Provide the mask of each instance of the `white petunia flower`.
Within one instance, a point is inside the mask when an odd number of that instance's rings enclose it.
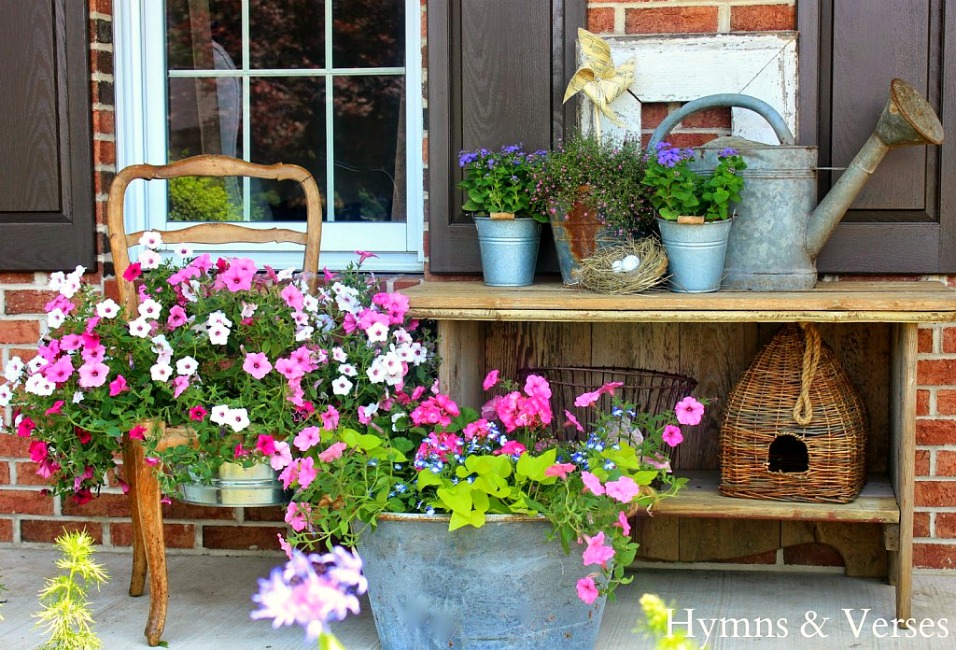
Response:
[[[40,396],[48,396],[52,395],[56,385],[41,374],[34,374],[26,381],[25,386],[26,392]]]
[[[337,395],[348,395],[354,385],[344,376],[341,376],[333,381],[332,384],[333,393]]]
[[[71,275],[65,278],[59,289],[60,294],[67,298],[72,298],[81,286],[81,280]]]
[[[160,233],[153,231],[145,231],[139,240],[139,244],[144,246],[149,249],[156,249],[163,244]]]
[[[249,426],[250,422],[246,408],[229,409],[229,410],[226,416],[226,423],[236,432],[240,432]]]
[[[65,315],[61,309],[56,308],[47,313],[47,324],[52,329],[57,329],[62,325],[65,319]]]
[[[332,357],[334,361],[341,363],[347,362],[347,355],[343,348],[339,347],[334,347],[332,350]]]
[[[101,318],[110,319],[114,317],[119,313],[120,309],[119,305],[111,299],[106,299],[96,305],[96,313]]]
[[[40,356],[34,356],[27,364],[27,369],[31,374],[35,373],[42,368],[48,364],[48,361],[44,358]]]
[[[387,374],[381,364],[377,363],[378,359],[375,360],[367,370],[366,373],[371,383],[376,384],[383,383],[386,379]]]
[[[277,280],[282,281],[287,280],[293,277],[295,273],[295,268],[287,268],[282,270],[277,273]]]
[[[19,356],[14,356],[7,363],[4,370],[4,377],[7,381],[15,383],[19,380],[25,366],[22,360]]]
[[[192,257],[193,250],[191,246],[187,244],[179,244],[175,250],[178,255],[184,258]]]
[[[132,336],[139,338],[148,338],[151,332],[151,327],[146,318],[141,317],[128,322],[128,328]]]
[[[198,364],[197,360],[190,356],[187,356],[180,359],[176,362],[176,370],[179,375],[188,376],[192,376],[198,370]]]
[[[350,364],[340,364],[338,368],[338,372],[342,375],[348,377],[354,377],[357,375],[357,371],[354,365]]]
[[[162,311],[162,305],[153,299],[146,299],[138,306],[138,312],[141,317],[149,318],[157,321]]]
[[[252,318],[258,308],[258,305],[254,303],[247,303],[244,301],[242,301],[242,309],[240,314],[242,318]]]
[[[7,384],[2,384],[4,385],[0,385],[0,407],[8,406],[13,396],[13,392]]]
[[[310,294],[303,295],[303,310],[310,313],[314,313],[318,311],[319,305],[318,299]]]
[[[387,340],[388,332],[388,328],[387,324],[380,322],[375,322],[366,329],[365,332],[369,342],[374,343],[384,342]]]
[[[295,340],[299,342],[311,340],[314,330],[311,326],[301,328],[297,331],[295,336]]]
[[[156,363],[150,367],[150,374],[153,381],[164,382],[168,381],[173,372],[173,368],[169,365],[164,363]]]
[[[66,276],[62,271],[56,271],[58,272],[51,273],[48,284],[48,288],[52,290],[57,291],[61,288]]]
[[[141,265],[141,268],[145,270],[150,270],[158,268],[162,260],[161,255],[153,250],[146,250],[139,254],[138,260]]]
[[[233,322],[220,310],[211,313],[205,323],[210,327],[217,324],[222,325],[227,328],[232,328]]]
[[[208,329],[209,341],[214,345],[223,345],[227,344],[231,330],[227,327],[220,324],[215,324]]]
[[[84,400],[84,395],[82,391],[75,391],[73,395],[72,401],[74,404],[78,404]]]
[[[229,405],[217,405],[212,408],[210,416],[210,421],[221,426],[226,424],[228,420],[230,409]]]

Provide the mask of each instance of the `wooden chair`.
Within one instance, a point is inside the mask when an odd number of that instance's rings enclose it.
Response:
[[[132,283],[124,280],[123,275],[130,263],[128,249],[138,244],[143,231],[127,233],[124,221],[124,199],[126,188],[135,179],[153,180],[192,176],[222,177],[243,176],[267,179],[297,181],[304,189],[307,207],[307,225],[305,233],[281,228],[255,229],[239,223],[207,223],[176,230],[159,231],[165,243],[217,244],[291,242],[305,246],[303,270],[310,274],[309,285],[313,293],[316,285],[321,234],[321,195],[313,178],[305,168],[290,164],[260,165],[220,155],[200,155],[162,166],[144,164],[129,166],[117,173],[111,185],[107,205],[107,221],[110,245],[121,301],[128,314],[135,314],[138,306],[137,292]],[[168,590],[163,525],[158,482],[151,468],[145,464],[143,447],[139,441],[126,438],[124,442],[124,462],[129,489],[129,498],[132,529],[133,565],[129,592],[131,596],[142,596],[148,572],[150,579],[150,609],[145,634],[150,646],[158,645],[164,628],[168,601]],[[169,446],[180,444],[181,440],[164,439],[160,445]]]

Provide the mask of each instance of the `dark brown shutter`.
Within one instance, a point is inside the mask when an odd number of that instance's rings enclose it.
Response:
[[[461,211],[459,152],[464,149],[489,148],[520,142],[533,149],[546,148],[563,136],[566,109],[562,106],[563,90],[574,69],[574,52],[577,27],[586,25],[586,1],[580,0],[428,0],[428,122],[429,270],[438,273],[479,272],[481,267],[474,223]],[[543,254],[554,247],[542,242]]]
[[[852,0],[797,0],[800,39],[800,143],[819,145],[819,167],[846,167],[872,131],[885,104],[891,79],[897,76],[909,82],[924,95],[940,117],[947,136],[943,145],[902,148],[890,151],[833,234],[817,261],[819,271],[845,273],[956,273],[956,168],[953,163],[956,150],[956,87],[956,3],[951,0],[881,0],[875,3]],[[840,171],[820,171],[820,197],[839,179]]]
[[[95,264],[90,109],[90,81],[88,61],[88,3],[74,0],[0,0],[0,25],[4,30],[0,43],[0,227],[0,270],[61,270],[80,264],[90,267]]]

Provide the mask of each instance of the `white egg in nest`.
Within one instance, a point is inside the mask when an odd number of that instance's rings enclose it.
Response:
[[[639,268],[640,264],[640,260],[638,256],[631,254],[621,260],[621,272],[627,273],[632,272]]]

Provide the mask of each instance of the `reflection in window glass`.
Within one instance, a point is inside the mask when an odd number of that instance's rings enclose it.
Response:
[[[169,0],[166,4],[168,76],[168,156],[171,161],[202,153],[227,155],[263,164],[280,162],[300,164],[311,172],[327,200],[323,216],[326,221],[357,222],[405,222],[407,211],[405,157],[405,0]],[[169,191],[173,220],[305,220],[304,198],[296,184],[266,182],[258,179],[198,185],[194,178]],[[189,187],[200,196],[191,206],[184,195]],[[335,68],[324,67],[329,60]]]
[[[258,69],[291,69],[324,67],[325,32],[324,27],[325,2],[321,0],[250,0],[249,46],[251,67]]]
[[[333,0],[333,17],[335,30],[332,36],[333,65],[338,68],[401,67],[405,65],[404,0]]]
[[[336,77],[334,81],[334,122],[335,196],[334,205],[336,221],[404,221],[406,216],[404,165],[405,152],[404,97],[404,81],[402,77],[388,76],[356,76],[352,77]],[[356,142],[362,142],[364,146],[356,146]]]
[[[198,70],[221,69],[216,59],[228,59],[234,67],[242,65],[241,0],[166,0],[167,65],[171,70]]]

